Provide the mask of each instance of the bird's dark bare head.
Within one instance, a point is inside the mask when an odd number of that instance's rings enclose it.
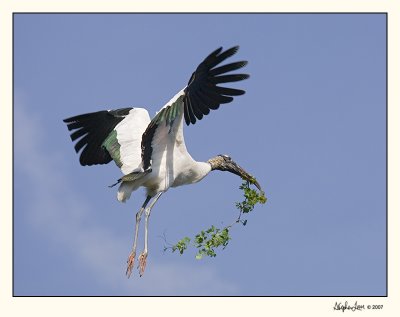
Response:
[[[248,173],[241,167],[235,162],[232,160],[230,156],[220,154],[215,157],[208,160],[208,162],[211,166],[211,170],[214,170],[227,171],[237,175],[246,180],[252,183],[260,190],[261,190],[261,188],[259,184],[255,179],[253,176]]]

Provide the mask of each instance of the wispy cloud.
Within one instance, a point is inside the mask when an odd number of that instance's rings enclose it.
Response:
[[[152,255],[152,269],[147,271],[144,278],[133,277],[136,281],[127,280],[123,273],[118,275],[115,268],[122,265],[118,262],[122,255],[126,253],[126,241],[124,241],[106,226],[89,218],[92,213],[94,206],[84,198],[83,194],[75,192],[68,175],[60,165],[62,161],[61,156],[56,149],[50,150],[45,147],[45,124],[40,116],[29,111],[20,95],[16,95],[14,109],[15,131],[15,169],[31,193],[30,209],[26,220],[36,231],[46,235],[68,253],[68,259],[84,267],[84,272],[90,271],[98,283],[109,292],[101,295],[115,294],[126,295],[228,295],[238,293],[238,287],[220,278],[216,270],[208,268],[196,268],[176,262],[172,263],[162,258],[155,259]],[[63,295],[61,290],[57,295]],[[14,230],[18,233],[19,227]]]

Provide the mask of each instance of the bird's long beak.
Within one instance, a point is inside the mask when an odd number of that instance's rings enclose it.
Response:
[[[229,164],[227,164],[226,170],[237,175],[253,184],[261,191],[262,191],[261,187],[257,181],[252,175],[248,173],[240,166],[236,163],[232,161],[230,161]]]

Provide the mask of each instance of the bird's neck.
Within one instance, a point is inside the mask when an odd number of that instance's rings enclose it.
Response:
[[[193,175],[195,179],[195,182],[197,182],[201,180],[206,176],[208,175],[208,174],[211,170],[211,165],[207,162],[197,162],[196,160],[193,170]]]

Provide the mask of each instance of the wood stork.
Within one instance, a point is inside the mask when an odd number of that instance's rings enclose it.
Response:
[[[241,68],[246,65],[248,61],[239,61],[221,66],[217,66],[238,51],[239,47],[235,46],[224,51],[221,46],[206,57],[192,74],[187,85],[180,91],[150,120],[147,110],[140,108],[126,108],[83,114],[65,119],[72,141],[79,139],[75,146],[75,151],[80,154],[80,163],[83,167],[98,164],[106,164],[113,160],[122,171],[123,175],[115,185],[120,183],[116,199],[124,203],[130,197],[132,192],[142,186],[147,189],[147,196],[136,217],[133,245],[127,261],[127,277],[131,275],[136,255],[136,249],[140,222],[143,212],[145,213],[145,225],[144,248],[138,259],[140,276],[144,274],[148,252],[148,224],[151,211],[160,196],[170,188],[198,182],[213,170],[228,171],[248,180],[253,177],[226,155],[219,155],[204,162],[196,162],[186,150],[183,133],[183,117],[187,125],[194,124],[222,104],[231,102],[234,96],[244,95],[245,91],[237,89],[218,86],[218,84],[240,81],[249,78],[248,74],[225,74]],[[256,181],[255,185],[261,190],[260,186]]]

